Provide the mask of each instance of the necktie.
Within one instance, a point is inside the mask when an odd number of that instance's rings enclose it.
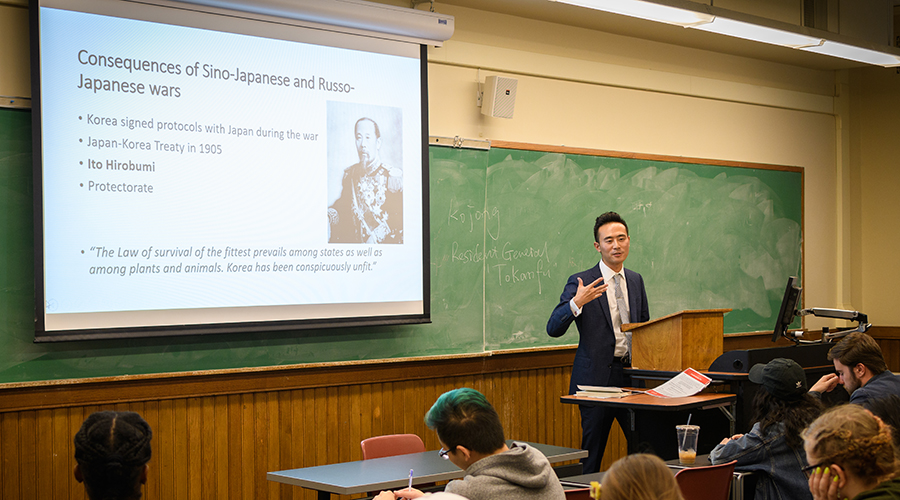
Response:
[[[622,324],[630,323],[629,312],[621,288],[621,274],[614,274],[614,293],[620,321],[620,329]],[[625,338],[625,342],[627,351],[624,357],[626,361],[630,362],[631,356],[631,332],[622,332]]]

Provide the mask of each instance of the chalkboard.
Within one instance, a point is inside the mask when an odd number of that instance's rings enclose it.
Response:
[[[34,344],[34,270],[31,117],[29,110],[0,109],[0,347],[0,383],[289,365],[307,363],[479,353],[490,350],[551,346],[578,342],[575,328],[558,340],[544,334],[545,323],[569,274],[597,264],[591,233],[594,218],[606,209],[620,211],[629,225],[633,246],[626,266],[645,275],[652,318],[683,309],[726,307],[735,309],[725,317],[727,333],[772,329],[788,274],[798,274],[801,260],[802,170],[758,165],[746,168],[697,160],[616,157],[616,153],[590,154],[532,151],[531,146],[511,144],[486,151],[435,147],[430,148],[430,190],[432,324],[404,326],[75,342],[55,344]]]
[[[800,274],[802,233],[802,169],[645,156],[604,152],[600,155],[494,148],[489,151],[483,217],[486,226],[483,250],[485,269],[485,347],[489,350],[549,344],[544,327],[569,275],[596,265],[600,257],[593,246],[593,223],[598,214],[610,210],[618,212],[629,225],[632,246],[625,266],[644,275],[652,319],[685,309],[733,308],[725,317],[725,333],[773,330],[787,277]],[[578,341],[574,328],[558,342],[571,343]]]

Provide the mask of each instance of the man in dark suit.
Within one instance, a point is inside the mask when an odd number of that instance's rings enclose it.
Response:
[[[553,337],[562,336],[574,320],[578,329],[580,338],[574,362],[569,391],[573,395],[579,385],[608,386],[630,385],[630,381],[623,369],[630,365],[630,333],[621,331],[621,324],[649,321],[649,313],[646,294],[641,275],[623,267],[629,252],[630,239],[625,221],[616,212],[608,212],[597,217],[594,228],[595,248],[602,256],[598,265],[570,277],[547,324],[547,333]],[[583,461],[584,473],[598,472],[613,419],[618,419],[621,427],[626,428],[625,412],[600,407],[579,405],[583,430],[582,447],[590,453]]]

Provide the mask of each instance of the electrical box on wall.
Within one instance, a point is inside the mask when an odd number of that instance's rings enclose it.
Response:
[[[482,113],[492,117],[505,118],[509,119],[513,118],[516,94],[517,80],[513,78],[502,77],[498,76],[489,76],[485,78],[482,108]]]

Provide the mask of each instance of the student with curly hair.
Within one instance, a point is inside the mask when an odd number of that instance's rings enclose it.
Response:
[[[151,443],[152,431],[146,421],[137,413],[129,412],[101,411],[91,414],[84,422],[74,438],[76,465],[74,471],[76,481],[84,483],[87,496],[90,500],[136,500],[142,496],[141,486],[147,481],[148,462],[151,457]]]
[[[754,399],[755,422],[748,434],[740,434],[723,440],[710,452],[710,460],[714,465],[736,460],[736,470],[756,473],[755,500],[810,499],[806,476],[802,470],[807,464],[800,432],[821,413],[821,405],[818,399],[808,394],[805,371],[795,361],[784,358],[776,358],[765,364],[754,364],[749,373],[749,379],[761,386]]]
[[[632,454],[617,460],[604,475],[599,490],[598,494],[592,492],[592,496],[604,500],[683,500],[681,492],[672,472],[660,458],[654,455],[646,454]]]
[[[896,477],[899,469],[889,427],[871,413],[860,406],[850,404],[840,406],[827,411],[810,425],[803,433],[806,453],[812,470],[809,480],[809,488],[815,500],[900,500],[900,478]]]

